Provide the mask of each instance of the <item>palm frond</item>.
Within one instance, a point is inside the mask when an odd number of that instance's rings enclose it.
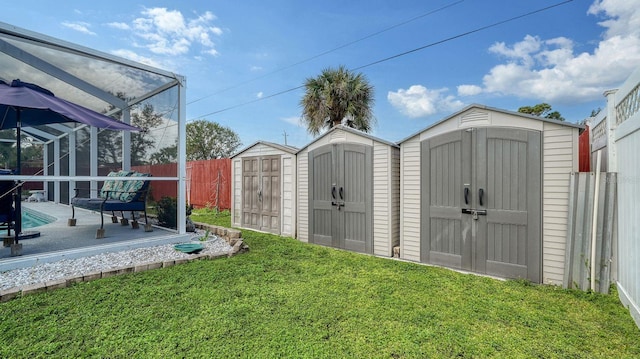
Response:
[[[371,131],[376,122],[373,116],[372,109],[374,102],[373,87],[362,73],[354,74],[343,66],[339,66],[337,69],[327,68],[322,71],[320,75],[314,78],[307,78],[304,84],[305,93],[300,102],[302,109],[302,119],[307,125],[307,130],[313,135],[318,135],[323,129],[332,127],[338,124],[343,124],[367,132]]]

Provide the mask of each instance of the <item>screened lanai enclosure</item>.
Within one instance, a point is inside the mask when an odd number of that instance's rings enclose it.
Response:
[[[185,233],[185,126],[185,78],[173,73],[36,33],[0,22],[0,79],[7,83],[17,79],[37,85],[50,91],[57,97],[142,129],[138,131],[117,131],[94,127],[76,122],[62,122],[20,128],[20,142],[16,139],[17,129],[5,128],[0,131],[0,168],[11,170],[11,174],[4,174],[1,180],[24,184],[21,197],[48,201],[64,205],[69,204],[77,187],[88,187],[95,197],[110,172],[137,170],[142,173],[152,164],[175,164],[175,174],[149,177],[153,194],[153,183],[173,183],[178,204],[176,218],[178,235]],[[18,161],[16,143],[20,143],[21,161]],[[70,211],[59,215],[70,217]]]

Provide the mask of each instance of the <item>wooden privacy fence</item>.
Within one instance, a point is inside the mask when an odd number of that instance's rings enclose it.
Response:
[[[187,195],[190,204],[197,208],[208,207],[214,207],[220,210],[226,209],[230,209],[231,201],[231,159],[225,158],[226,159],[204,160],[187,162]]]
[[[589,290],[591,286],[592,260],[592,244],[595,243],[595,291],[608,294],[611,281],[614,254],[613,249],[616,227],[616,207],[617,173],[600,173],[599,194],[595,195],[596,179],[596,173],[590,173],[572,173],[569,199],[569,210],[568,233],[565,263],[565,273],[563,287],[585,290]],[[596,221],[593,225],[594,209],[597,202]],[[595,228],[595,241],[593,237]]]
[[[177,172],[177,163],[170,163],[167,164],[132,166],[132,170],[144,173],[149,173],[154,177],[175,177]],[[176,182],[170,181],[152,181],[150,185],[152,198],[157,201],[166,196],[177,198],[177,186]]]
[[[579,158],[579,172],[590,172],[591,168],[591,146],[590,127],[587,125],[585,129],[579,136],[578,150]]]
[[[231,188],[230,184],[231,170],[231,159],[215,159],[213,160],[191,161],[186,163],[187,177],[186,191],[187,198],[187,202],[197,208],[210,207],[214,207],[220,210],[230,209],[231,199]],[[133,166],[132,169],[139,172],[150,173],[155,177],[172,177],[176,176],[177,170],[177,163],[155,165]],[[151,181],[151,194],[156,201],[165,196],[172,197],[177,197],[177,184],[172,181]]]

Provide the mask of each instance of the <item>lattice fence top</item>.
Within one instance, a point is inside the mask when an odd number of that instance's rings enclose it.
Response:
[[[606,127],[607,119],[606,117],[596,125],[592,130],[592,140],[595,141],[606,136]]]
[[[634,87],[634,88],[616,107],[616,124],[620,124],[628,119],[640,110],[640,83]]]

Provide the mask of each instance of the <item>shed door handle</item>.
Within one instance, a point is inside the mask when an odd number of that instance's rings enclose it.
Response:
[[[332,188],[332,193],[331,191],[332,197],[335,201],[336,197],[336,189],[334,185]]]
[[[479,190],[479,202],[480,206],[481,206],[485,205],[483,203],[484,191],[481,187]]]
[[[344,192],[343,187],[340,187],[339,191],[340,199],[343,200],[344,200]]]
[[[465,204],[468,205],[469,203],[469,192],[470,192],[468,187],[465,187],[464,190],[464,196]]]

